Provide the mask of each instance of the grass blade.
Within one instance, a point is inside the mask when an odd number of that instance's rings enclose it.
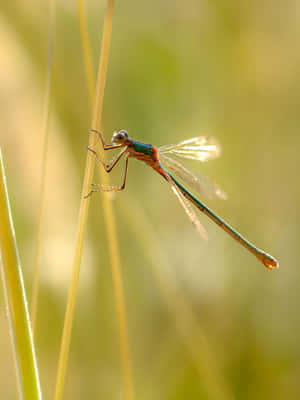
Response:
[[[123,289],[119,251],[116,229],[115,217],[111,202],[108,197],[104,195],[103,199],[104,213],[109,249],[109,253],[112,271],[117,317],[119,332],[120,347],[123,381],[125,399],[129,400],[133,399],[134,395],[129,345],[126,311]],[[94,81],[93,71],[91,63],[91,56],[89,36],[87,30],[86,15],[83,0],[78,0],[78,13],[84,60],[89,90],[89,97],[93,99],[93,94],[92,85]],[[104,36],[107,32],[106,41],[103,36],[103,46],[109,42],[108,38],[111,34],[114,2],[109,0],[108,7],[107,20],[106,27],[109,28],[104,30]],[[108,184],[109,177],[101,168],[101,180]],[[103,94],[104,88],[104,81],[99,91]],[[108,48],[102,47],[103,52],[108,54]],[[99,106],[102,110],[103,97]],[[93,121],[96,125],[101,123],[101,121]]]
[[[2,276],[6,305],[10,328],[10,335],[13,349],[18,389],[20,398],[26,400],[38,400],[42,399],[36,359],[31,329],[23,278],[14,229],[6,185],[2,154],[0,149],[0,239]]]
[[[79,214],[74,259],[66,312],[59,360],[54,400],[62,400],[69,350],[76,298],[77,293],[84,237],[86,228],[88,210],[90,198],[84,200],[84,196],[89,192],[94,170],[95,159],[88,152],[85,172]],[[132,399],[132,391],[127,334],[125,311],[121,281],[120,266],[116,236],[116,232],[113,212],[111,204],[109,200],[105,197],[104,202],[104,212],[107,223],[107,228],[110,246],[110,252],[115,286],[117,295],[116,298],[119,326],[120,330],[122,358],[125,372],[124,381],[126,399]],[[109,0],[106,13],[98,71],[96,90],[96,94],[93,111],[92,126],[95,130],[100,126],[106,77],[112,25],[112,21],[114,4],[114,0]],[[95,135],[90,135],[89,147],[96,147],[96,140]]]
[[[95,82],[93,66],[91,54],[89,37],[87,24],[86,13],[84,4],[84,0],[77,0],[78,17],[80,30],[80,34],[82,45],[83,57],[85,68],[85,75],[86,73],[88,91],[89,97],[90,105],[91,107],[94,99]]]

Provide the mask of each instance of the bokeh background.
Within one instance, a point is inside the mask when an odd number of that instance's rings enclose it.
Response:
[[[207,242],[198,236],[166,183],[147,166],[134,160],[130,162],[127,190],[112,197],[116,213],[136,399],[298,399],[300,395],[299,281],[300,195],[299,189],[300,103],[300,3],[296,0],[256,1],[146,1],[116,1],[113,32],[103,114],[103,131],[108,142],[114,129],[126,128],[135,139],[158,145],[173,143],[198,135],[214,135],[222,145],[222,157],[205,164],[186,162],[198,174],[208,175],[228,193],[228,200],[210,199],[207,204],[259,247],[278,258],[281,269],[269,272],[252,256],[204,216],[199,216],[210,236]],[[36,339],[41,380],[45,399],[52,399],[72,260],[91,114],[80,39],[76,1],[57,2],[55,29],[46,190],[46,213],[42,247],[41,280]],[[0,26],[1,57],[0,68],[0,96],[1,146],[6,166],[8,185],[28,295],[30,299],[37,230],[43,138],[41,129],[47,65],[48,2],[16,0],[1,3]],[[64,399],[122,399],[120,358],[114,296],[103,216],[102,197],[101,193],[91,198],[90,209]],[[2,290],[0,296],[0,391],[2,399],[16,399],[17,393]],[[96,71],[106,2],[87,0],[86,4],[94,65]],[[123,170],[121,165],[111,179],[120,183]]]

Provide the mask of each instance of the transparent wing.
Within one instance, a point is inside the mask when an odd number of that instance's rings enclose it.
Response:
[[[189,170],[176,160],[169,157],[164,154],[161,154],[161,158],[162,164],[168,167],[166,168],[171,170],[180,178],[200,194],[210,198],[214,195],[222,199],[226,199],[227,197],[225,193],[219,188],[220,187],[208,178],[204,176],[199,177]]]
[[[171,179],[169,180],[172,189],[184,209],[186,213],[197,230],[201,235],[204,239],[207,239],[207,234],[205,229],[200,222],[194,210],[189,202],[188,202],[179,189]]]
[[[175,145],[166,145],[159,148],[159,152],[162,154],[167,153],[174,154],[181,157],[196,160],[202,161],[206,161],[211,160],[217,157],[221,154],[221,147],[217,141],[213,137],[205,136],[201,136],[183,141]]]

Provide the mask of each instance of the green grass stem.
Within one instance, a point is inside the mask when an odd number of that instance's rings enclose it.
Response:
[[[37,365],[26,297],[24,283],[18,251],[6,184],[4,168],[1,150],[0,151],[0,238],[1,260],[1,268],[3,285],[8,318],[9,322],[10,334],[13,351],[19,396],[23,400],[41,400],[42,396],[41,392]]]

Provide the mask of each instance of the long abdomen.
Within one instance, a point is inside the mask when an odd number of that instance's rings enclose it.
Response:
[[[169,173],[168,174],[169,176],[179,189],[184,196],[186,198],[193,203],[195,207],[196,207],[205,214],[225,231],[249,251],[254,255],[269,269],[279,267],[277,260],[270,255],[259,249],[246,239],[239,233],[233,229],[230,225],[217,215],[204,204],[194,196]]]

